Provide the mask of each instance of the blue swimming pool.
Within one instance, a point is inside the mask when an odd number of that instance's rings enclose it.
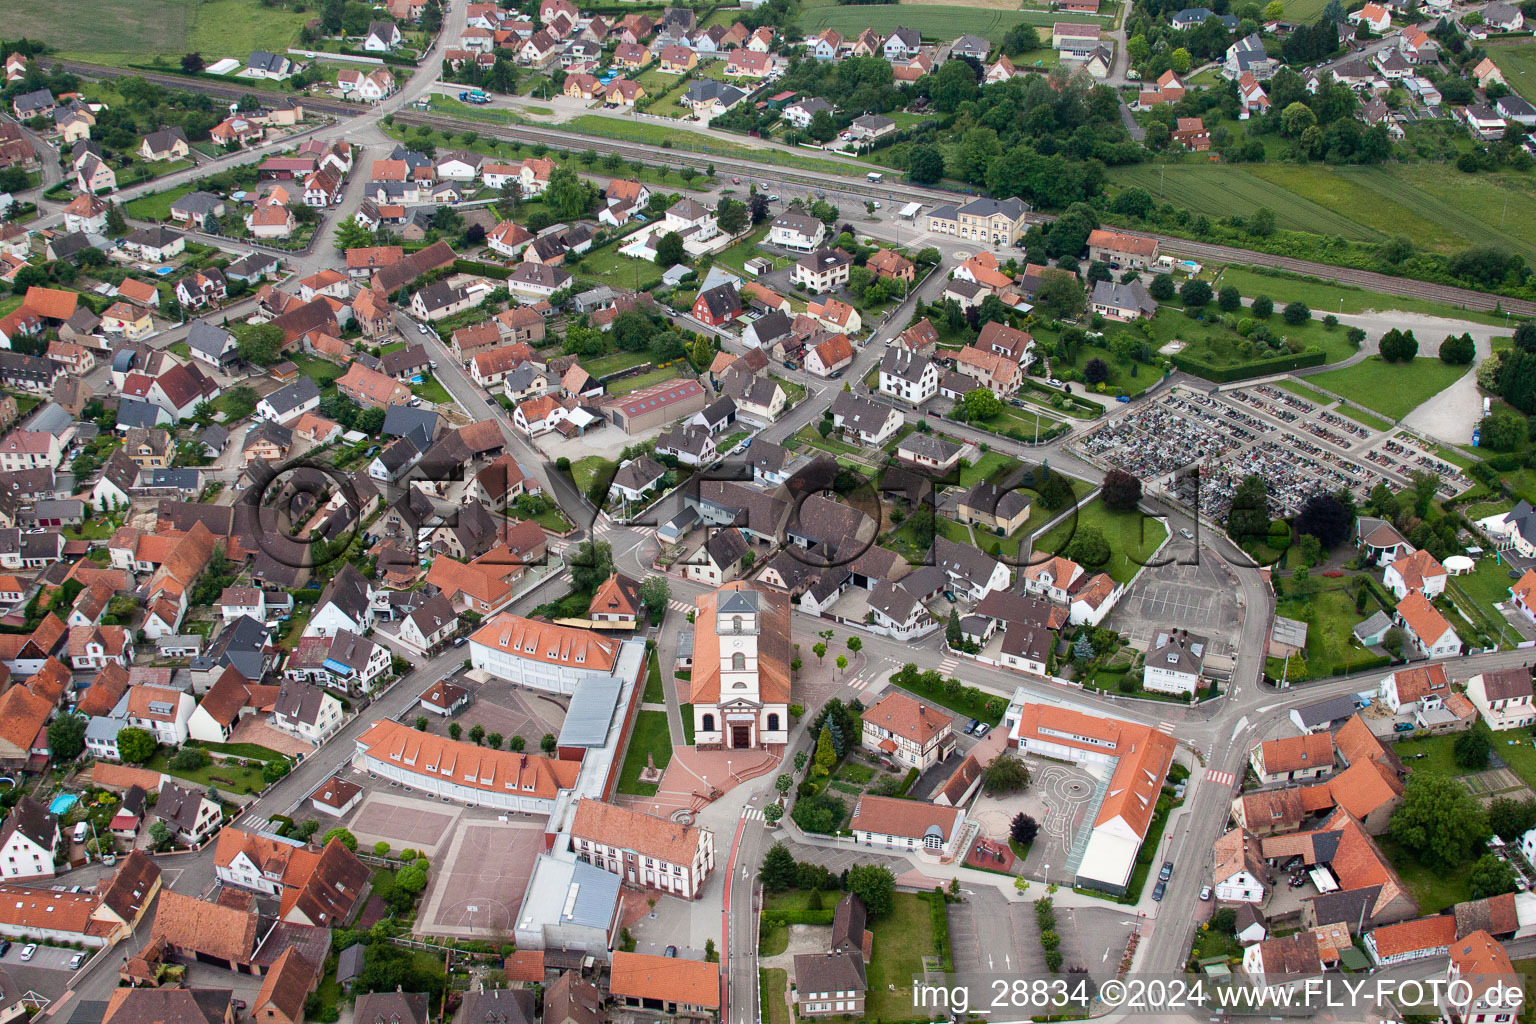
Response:
[[[55,815],[61,815],[67,813],[78,801],[78,796],[74,794],[60,794],[53,799],[49,806],[49,811]]]

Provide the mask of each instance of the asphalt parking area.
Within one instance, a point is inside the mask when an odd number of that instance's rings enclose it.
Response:
[[[441,846],[450,839],[462,812],[459,805],[434,801],[401,793],[404,787],[398,789],[369,792],[347,826],[361,843],[369,845],[380,840],[386,841],[396,850],[411,848],[429,855],[437,854]]]
[[[0,960],[0,966],[9,971],[24,969],[35,971],[53,971],[70,973],[69,962],[78,951],[61,947],[38,945],[30,960],[24,961],[20,958],[28,942],[21,940],[12,940],[12,946]],[[87,959],[91,955],[92,951],[87,951]]]
[[[1217,649],[1223,649],[1236,639],[1239,630],[1234,587],[1226,577],[1225,568],[1208,560],[1195,564],[1169,564],[1146,569],[1112,615],[1111,624],[1139,645],[1146,644],[1156,630],[1172,627],[1185,628],[1206,636]]]
[[[536,858],[543,848],[543,826],[535,823],[475,821],[462,824],[456,831],[445,855],[437,861],[431,886],[422,914],[423,930],[431,934],[464,935],[511,934]]]
[[[500,682],[480,684],[460,678],[453,681],[470,689],[472,695],[470,703],[455,716],[448,718],[431,714],[424,715],[428,720],[428,731],[440,735],[448,735],[450,725],[457,723],[465,736],[477,724],[488,734],[501,734],[506,749],[513,736],[521,735],[528,750],[537,750],[541,739],[547,733],[559,736],[570,698]]]

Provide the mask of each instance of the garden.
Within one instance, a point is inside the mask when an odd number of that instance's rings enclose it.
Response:
[[[1283,590],[1277,587],[1276,615],[1307,623],[1306,648],[1288,659],[1266,658],[1266,675],[1275,680],[1295,682],[1350,673],[1388,665],[1390,658],[1362,646],[1351,633],[1355,626],[1378,611],[1391,613],[1390,599],[1380,587],[1363,575],[1320,574],[1314,577],[1299,569],[1283,580]]]
[[[1167,538],[1166,521],[1135,511],[1122,512],[1109,509],[1099,497],[1085,504],[1077,507],[1076,514],[1068,517],[1036,541],[1033,546],[1032,557],[1041,558],[1050,555],[1065,555],[1089,571],[1103,571],[1118,583],[1129,583]]]

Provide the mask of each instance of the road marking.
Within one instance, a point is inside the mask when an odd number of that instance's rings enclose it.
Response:
[[[694,606],[681,600],[673,599],[668,601],[668,607],[673,610],[686,613],[686,612],[694,610]]]
[[[942,659],[938,667],[941,673],[948,673],[952,671],[957,667],[959,663],[957,658],[951,656]]]
[[[1245,715],[1239,719],[1234,728],[1232,734],[1232,741],[1236,742],[1238,735],[1244,730],[1248,723],[1248,717]]]
[[[1207,768],[1204,773],[1206,779],[1220,786],[1229,787],[1234,784],[1235,778],[1234,773]]]
[[[1176,728],[1175,724],[1167,720],[1159,721],[1158,728],[1162,731],[1168,733],[1172,733]]]
[[[753,807],[748,807],[743,810],[742,817],[745,820],[765,820],[763,813],[760,809]]]

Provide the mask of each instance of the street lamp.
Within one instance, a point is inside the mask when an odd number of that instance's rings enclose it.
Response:
[[[1044,873],[1044,884],[1049,888],[1049,871],[1051,866],[1047,863],[1043,865]]]

